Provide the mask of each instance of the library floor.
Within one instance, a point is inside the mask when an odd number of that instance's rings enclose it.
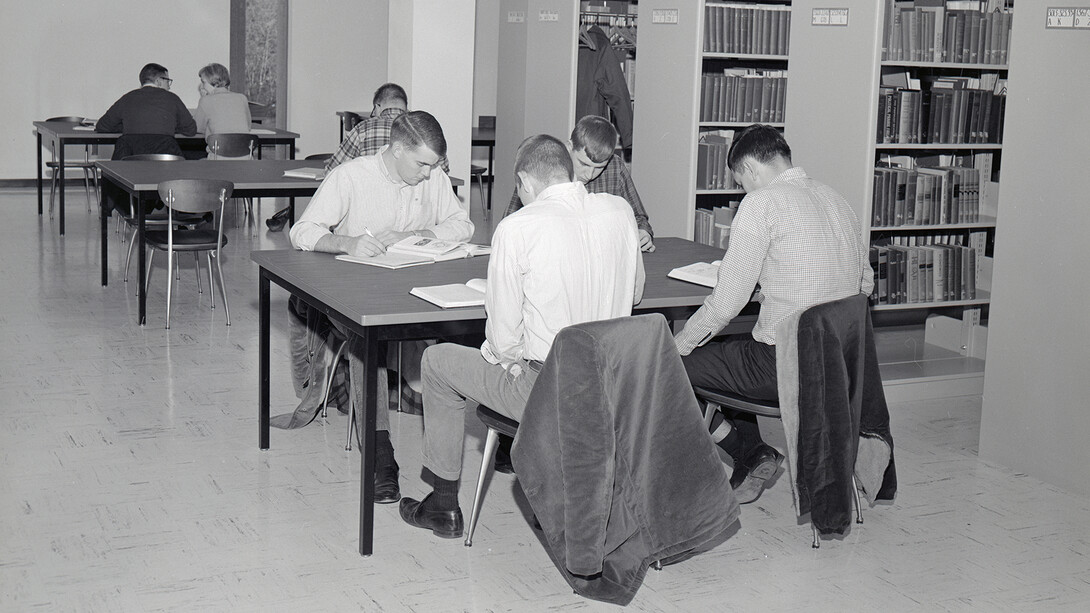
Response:
[[[121,281],[125,249],[110,233],[110,287],[100,287],[97,218],[86,212],[80,190],[68,197],[67,237],[58,237],[55,222],[36,215],[33,190],[0,190],[5,219],[0,230],[0,364],[0,610],[9,611],[608,611],[618,608],[576,597],[554,568],[529,523],[526,503],[511,475],[494,476],[472,549],[402,524],[395,505],[376,507],[374,557],[357,555],[359,456],[343,451],[346,419],[337,413],[295,432],[274,430],[271,450],[258,451],[256,422],[257,272],[247,256],[251,249],[287,247],[286,233],[232,231],[225,263],[233,325],[225,327],[222,306],[209,311],[207,289],[198,297],[190,260],[184,263],[170,330],[163,329],[165,289],[162,264],[153,272],[146,327],[137,326],[134,287]],[[976,452],[981,406],[979,396],[891,405],[900,487],[897,501],[865,510],[865,523],[811,550],[809,525],[795,518],[788,483],[781,475],[756,503],[744,506],[736,532],[709,552],[659,572],[649,571],[631,611],[1090,611],[1090,499],[981,461]],[[295,403],[287,373],[286,293],[273,290],[273,413],[290,411]],[[420,417],[395,414],[391,423],[405,495],[420,496]],[[483,428],[470,413],[461,502],[468,513],[483,442]],[[782,448],[782,431],[774,421],[765,424],[771,442]],[[275,206],[266,200],[261,213],[270,216]]]

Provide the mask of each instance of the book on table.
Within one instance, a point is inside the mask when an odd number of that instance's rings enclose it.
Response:
[[[434,263],[436,261],[429,256],[415,255],[409,255],[398,253],[387,252],[380,255],[365,257],[342,254],[335,256],[337,260],[391,269],[398,269]]]
[[[318,180],[323,180],[326,173],[324,168],[304,167],[300,168],[285,170],[282,176],[296,178]]]
[[[716,286],[721,260],[711,262],[698,262],[673,269],[668,273],[668,277],[712,288]]]
[[[459,283],[434,286],[418,287],[412,288],[409,293],[443,308],[450,308],[474,306],[480,306],[485,303],[486,279],[474,278],[463,284]]]
[[[422,236],[410,236],[391,245],[387,249],[388,253],[417,256],[425,256],[436,262],[490,254],[491,249],[489,245],[478,245]]]

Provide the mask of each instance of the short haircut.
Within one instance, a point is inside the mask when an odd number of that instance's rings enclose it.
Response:
[[[735,172],[739,171],[742,163],[747,158],[752,158],[761,163],[767,163],[778,157],[784,157],[790,164],[791,158],[791,150],[781,132],[775,128],[762,124],[754,124],[745,128],[735,135],[728,153],[728,167]]]
[[[142,68],[139,75],[141,85],[153,83],[160,78],[165,76],[169,71],[162,65],[155,63],[149,63]]]
[[[544,183],[549,184],[560,182],[570,182],[574,180],[574,170],[570,155],[565,145],[560,140],[548,135],[540,134],[526,138],[517,149],[514,168],[516,175],[520,172],[524,172]]]
[[[228,87],[231,82],[229,72],[227,68],[221,64],[217,63],[210,63],[198,71],[198,76],[207,80],[209,84],[215,87]]]
[[[373,105],[383,104],[393,101],[400,101],[404,106],[408,106],[407,94],[402,87],[394,83],[385,83],[376,90],[373,97]]]
[[[430,149],[441,158],[447,155],[447,146],[441,126],[431,114],[424,111],[414,111],[401,114],[394,121],[391,127],[390,144],[398,143],[411,149],[415,149],[423,145]]]
[[[571,142],[573,151],[584,150],[588,158],[595,163],[601,163],[610,159],[614,153],[619,135],[613,125],[605,118],[595,115],[588,115],[579,119],[571,133]]]

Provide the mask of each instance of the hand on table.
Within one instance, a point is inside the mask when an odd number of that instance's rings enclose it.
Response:
[[[378,239],[367,234],[352,238],[346,251],[350,255],[361,257],[372,257],[386,252],[385,244]]]
[[[655,247],[652,236],[646,230],[640,229],[638,232],[639,243],[641,251],[646,252],[655,252]]]

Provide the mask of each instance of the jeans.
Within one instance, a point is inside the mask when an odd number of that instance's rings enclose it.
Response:
[[[421,365],[423,389],[424,417],[423,465],[439,478],[457,481],[461,476],[464,435],[466,400],[470,399],[516,421],[521,419],[528,398],[538,375],[537,367],[524,360],[507,370],[485,360],[479,349],[450,343],[441,343],[425,349]]]

